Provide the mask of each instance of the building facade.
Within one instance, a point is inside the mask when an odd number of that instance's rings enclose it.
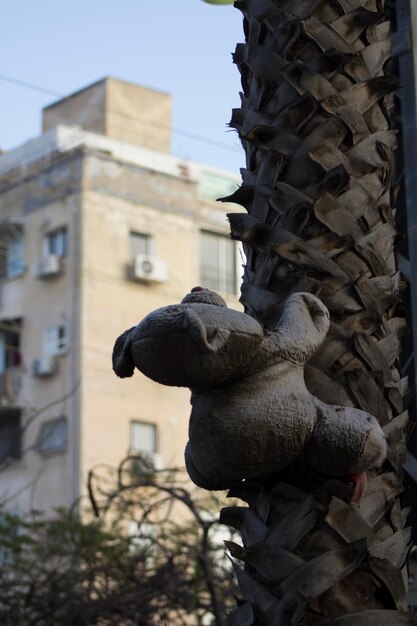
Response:
[[[162,387],[138,373],[131,379],[119,380],[111,370],[111,352],[116,337],[156,308],[177,302],[198,283],[219,291],[233,308],[240,308],[237,297],[242,265],[236,243],[229,239],[226,212],[239,211],[239,206],[218,203],[214,199],[231,194],[240,183],[237,176],[177,158],[169,154],[170,96],[114,79],[105,79],[43,110],[43,135],[0,157],[0,499],[17,512],[39,509],[49,515],[55,507],[69,506],[85,493],[88,471],[101,464],[115,466],[130,452],[146,452],[158,466],[182,466],[190,411],[188,390]]]

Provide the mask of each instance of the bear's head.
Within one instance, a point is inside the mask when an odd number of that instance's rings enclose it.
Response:
[[[316,297],[309,294],[294,294],[287,300],[280,323],[276,330],[265,334],[261,325],[252,317],[229,308],[221,297],[210,290],[195,288],[179,304],[160,308],[146,316],[138,325],[123,333],[116,341],[113,353],[113,369],[119,377],[133,376],[135,366],[148,377],[165,385],[189,387],[194,390],[210,389],[247,376],[282,359],[289,360],[301,365],[320,347],[328,330],[329,322],[327,309]]]

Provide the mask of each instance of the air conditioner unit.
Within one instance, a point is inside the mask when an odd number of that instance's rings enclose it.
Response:
[[[32,373],[34,377],[47,377],[52,376],[57,373],[58,369],[58,362],[56,357],[52,355],[44,355],[33,360],[32,365]]]
[[[42,278],[46,278],[50,277],[55,276],[61,272],[61,259],[58,255],[50,254],[43,257],[39,262],[37,275]]]
[[[167,266],[165,261],[146,255],[138,255],[133,259],[132,272],[132,279],[145,282],[157,282],[162,283],[167,280]]]
[[[163,469],[163,466],[162,457],[160,453],[154,452],[156,453],[148,453],[148,457],[150,461],[155,469],[155,470],[159,470]]]
[[[131,459],[131,463],[130,468],[133,473],[137,474],[146,473],[150,471],[160,470],[163,468],[162,457],[160,453],[153,452],[155,453],[135,450],[130,450]]]

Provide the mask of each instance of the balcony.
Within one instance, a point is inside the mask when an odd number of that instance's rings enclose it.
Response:
[[[17,405],[22,385],[22,376],[23,374],[21,366],[7,368],[4,372],[0,373],[0,406],[7,407]]]

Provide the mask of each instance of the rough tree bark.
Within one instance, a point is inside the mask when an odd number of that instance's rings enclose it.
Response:
[[[279,320],[284,302],[292,292],[310,292],[318,296],[330,310],[331,328],[324,345],[306,367],[306,383],[311,392],[326,403],[359,407],[377,417],[387,437],[388,455],[382,469],[369,474],[366,492],[360,502],[351,504],[352,482],[315,472],[301,462],[280,474],[265,476],[262,481],[247,481],[230,493],[249,503],[249,508],[229,508],[222,511],[222,520],[241,531],[243,545],[229,544],[230,553],[245,564],[243,569],[235,565],[243,599],[230,617],[232,625],[305,626],[390,626],[417,623],[406,610],[407,560],[411,533],[405,528],[407,512],[402,505],[403,484],[401,466],[404,461],[408,414],[402,408],[407,385],[399,366],[400,337],[406,330],[395,251],[395,191],[392,185],[392,169],[396,139],[390,120],[395,84],[390,72],[390,25],[384,13],[383,0],[236,0],[235,5],[244,15],[245,44],[238,44],[234,57],[242,78],[241,108],[234,110],[230,126],[237,130],[246,153],[246,168],[242,172],[242,186],[226,201],[241,204],[248,213],[229,215],[232,237],[243,241],[246,258],[241,300],[247,312],[271,330]]]

